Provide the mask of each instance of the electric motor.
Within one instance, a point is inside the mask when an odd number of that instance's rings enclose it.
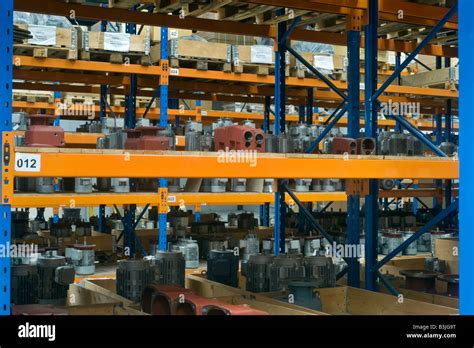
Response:
[[[262,292],[270,292],[270,284],[272,264],[274,257],[273,255],[265,255],[251,255],[247,264],[246,277],[246,290],[257,293]]]
[[[238,275],[239,261],[238,257],[233,250],[211,250],[207,262],[207,279],[231,286],[236,287],[238,286]]]
[[[196,240],[188,239],[180,239],[178,242],[178,247],[184,256],[186,268],[198,268],[199,266],[199,247]]]
[[[11,265],[11,302],[16,305],[33,304],[38,303],[38,283],[39,281],[38,276],[37,265],[21,264],[19,265]]]
[[[336,270],[334,265],[332,259],[327,257],[321,256],[310,256],[304,258],[305,275],[307,280],[313,282],[315,287],[322,288],[335,287],[336,283]]]
[[[301,256],[294,254],[282,254],[274,257],[273,262],[271,273],[270,286],[270,291],[286,290],[289,282],[293,280],[303,279],[305,275],[305,269],[303,263],[303,259]]]
[[[185,260],[183,254],[179,251],[157,251],[155,255],[146,257],[145,260],[149,261],[151,266],[152,278],[151,280],[160,284],[173,285],[171,284],[179,285],[183,287],[185,286]]]
[[[75,275],[74,267],[66,264],[66,257],[56,255],[52,252],[47,252],[47,253],[38,257],[37,263],[39,279],[39,294],[38,296],[40,304],[65,305],[69,284],[73,283]]]
[[[144,288],[152,281],[152,277],[150,265],[147,260],[120,260],[118,263],[118,267],[116,271],[116,282],[117,294],[135,302],[139,302]]]

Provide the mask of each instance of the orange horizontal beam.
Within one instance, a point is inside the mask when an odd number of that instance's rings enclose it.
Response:
[[[89,207],[101,205],[111,206],[116,205],[134,204],[143,206],[147,204],[154,206],[159,205],[159,198],[158,193],[153,193],[126,193],[122,194],[108,193],[77,194],[71,193],[41,194],[16,193],[10,198],[10,202],[13,208],[64,207]],[[179,206],[183,205],[187,206],[204,205],[257,205],[274,202],[274,193],[235,193],[231,192],[223,193],[192,193],[182,192],[180,193],[169,193],[168,204],[171,206]],[[297,197],[303,202],[313,202],[346,201],[347,197],[345,192],[312,192],[308,193],[296,193]],[[291,198],[286,194],[286,201],[290,202]]]
[[[390,178],[433,179],[455,179],[459,177],[458,161],[451,159],[429,158],[410,158],[371,156],[356,156],[347,158],[343,156],[288,154],[260,154],[255,157],[244,156],[239,158],[232,154],[180,152],[105,150],[55,149],[21,147],[16,149],[19,153],[36,153],[41,155],[41,170],[37,172],[17,172],[13,170],[11,175],[33,177],[143,177],[188,178],[239,178],[243,177],[250,178],[360,178],[364,179],[373,178],[385,179]]]

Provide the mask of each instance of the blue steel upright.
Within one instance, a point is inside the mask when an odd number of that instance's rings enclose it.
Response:
[[[274,103],[275,105],[274,134],[279,135],[285,132],[285,118],[286,90],[285,69],[286,65],[285,54],[285,44],[282,40],[282,38],[286,37],[286,22],[282,22],[278,24],[277,42],[275,42],[277,50],[275,53],[275,90]],[[274,254],[278,255],[285,252],[285,224],[286,206],[284,198],[285,194],[280,185],[282,181],[277,179],[277,189],[275,193],[274,224]],[[284,9],[280,9],[276,11],[276,15],[279,16],[284,15]]]
[[[378,13],[378,0],[369,0],[369,8],[368,23],[365,28],[365,102],[364,106],[365,110],[365,136],[377,138],[377,109],[376,100],[372,97],[376,91],[378,70],[377,61],[377,53],[378,49],[377,45]],[[377,261],[378,219],[378,180],[374,179],[370,179],[369,184],[369,194],[365,198],[365,285],[367,289],[373,291],[377,290],[376,280],[377,276],[373,269]]]
[[[474,248],[474,221],[472,217],[472,207],[474,207],[474,185],[472,179],[474,175],[474,144],[471,139],[474,131],[474,119],[471,115],[474,108],[474,86],[472,82],[474,78],[474,65],[470,63],[472,56],[472,42],[474,42],[474,23],[472,19],[472,13],[474,13],[474,2],[470,0],[459,0],[459,46],[460,72],[460,105],[459,116],[461,125],[459,134],[460,176],[460,207],[459,211],[460,233],[460,249],[459,253],[460,267],[459,279],[460,287],[460,315],[474,315],[474,273],[472,252]]]
[[[351,29],[348,33],[348,124],[348,137],[356,139],[360,136],[360,31]],[[349,249],[359,251],[360,235],[360,195],[349,195],[347,201],[347,244],[351,246],[357,246]],[[360,265],[358,255],[346,255],[348,258],[348,285],[354,287],[360,287]]]
[[[12,83],[13,77],[12,73],[13,67],[12,63],[13,59],[13,0],[4,0],[0,2],[0,22],[2,23],[0,31],[0,64],[2,71],[0,75],[0,84],[1,88],[0,99],[0,104],[3,110],[1,113],[0,132],[11,131],[12,113]],[[0,278],[0,315],[10,315],[11,263],[10,256],[8,255],[0,255],[0,267],[2,275]],[[7,251],[11,238],[11,206],[7,200],[3,200],[0,208],[1,230],[3,231],[0,235],[0,243]],[[4,157],[1,162],[0,167],[5,166],[7,159]],[[2,139],[4,134],[0,134]],[[1,185],[0,187],[0,195],[1,193]]]
[[[168,84],[160,84],[160,127],[164,128],[168,127]],[[167,214],[161,213],[160,212],[159,217],[158,225],[159,229],[159,250],[167,250]],[[162,60],[168,60],[168,27],[161,27],[161,37],[160,50]],[[168,180],[165,178],[159,178],[159,188],[168,188]]]

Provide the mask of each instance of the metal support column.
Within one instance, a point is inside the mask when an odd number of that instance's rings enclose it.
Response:
[[[348,36],[348,78],[348,137],[356,139],[360,136],[360,30],[353,30],[360,27],[360,17],[351,15],[351,19],[348,23],[349,30],[347,34]],[[354,247],[350,249],[359,251],[360,235],[360,195],[349,195],[347,201],[347,237],[346,244]],[[359,255],[346,255],[348,258],[348,285],[354,287],[360,287],[360,270]]]
[[[378,9],[378,0],[369,0],[368,20],[368,24],[365,28],[365,103],[365,136],[377,138],[377,109],[376,98],[372,98],[377,88],[377,76],[378,72],[377,61],[377,49]],[[377,179],[371,179],[369,183],[369,194],[365,198],[365,285],[367,289],[373,291],[377,290],[376,280],[377,276],[373,269],[377,261],[378,219],[378,193],[379,185]]]
[[[286,61],[285,57],[286,47],[285,43],[287,36],[287,27],[286,22],[277,23],[277,35],[275,43],[275,84],[274,97],[275,109],[274,134],[279,135],[285,132],[285,126],[286,86],[286,78],[285,74],[286,66]],[[286,208],[284,191],[281,186],[284,180],[277,180],[277,188],[275,192],[274,223],[274,254],[277,255],[285,252],[285,224]],[[276,16],[284,15],[284,9],[280,9],[276,11]]]
[[[460,196],[459,200],[460,204],[459,210],[460,232],[460,249],[459,253],[460,269],[460,298],[460,315],[474,315],[474,274],[472,250],[474,250],[474,221],[472,218],[472,208],[474,205],[474,185],[472,179],[474,176],[474,144],[472,141],[472,135],[474,131],[474,119],[471,115],[474,108],[474,86],[472,82],[474,79],[474,65],[469,63],[472,58],[472,42],[474,42],[474,22],[472,19],[472,13],[474,13],[474,2],[470,0],[460,0],[459,5],[459,58],[461,62],[460,67],[460,98],[459,103],[460,107],[459,114],[461,124],[459,137],[460,141]]]
[[[442,116],[439,112],[435,116],[435,145],[438,146],[443,142],[442,120]],[[442,208],[442,199],[440,202],[438,197],[434,197],[433,200],[433,207],[435,212],[438,213]],[[442,67],[442,58],[440,57],[436,57],[436,69],[441,69]],[[435,180],[434,183],[436,188],[442,188],[443,184],[442,180]]]
[[[308,88],[307,91],[307,98],[306,117],[306,122],[309,126],[310,125],[313,123],[314,105],[314,89],[312,88]]]
[[[13,67],[12,63],[13,59],[13,0],[4,0],[0,2],[0,21],[2,24],[0,31],[0,64],[2,71],[0,75],[0,104],[3,110],[1,113],[0,132],[12,131],[12,95]],[[10,315],[10,309],[11,269],[11,261],[8,253],[0,257],[0,268],[2,276],[0,278],[0,315]],[[7,200],[3,199],[0,208],[0,222],[2,233],[0,233],[0,244],[6,246],[10,244],[11,236],[11,206]],[[3,156],[0,166],[1,173],[3,173],[3,166],[7,165],[10,159],[10,153],[4,148],[2,152]],[[2,138],[4,134],[0,134]]]
[[[164,128],[168,128],[168,82],[164,83],[162,79],[160,82],[160,127]],[[159,235],[159,250],[167,250],[167,214],[162,212],[163,213],[159,213],[158,225]],[[161,62],[162,68],[165,61],[167,66],[168,56],[168,27],[161,27],[161,41],[160,45],[161,55]],[[159,187],[167,196],[168,181],[166,178],[159,178]]]
[[[445,142],[451,142],[452,138],[452,100],[448,99],[446,102],[445,128]],[[452,200],[452,180],[445,180],[445,203],[447,208],[451,204]],[[445,68],[449,68],[451,65],[451,60],[447,57],[445,61]]]

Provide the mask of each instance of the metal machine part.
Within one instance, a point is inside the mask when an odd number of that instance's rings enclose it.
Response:
[[[362,155],[375,155],[376,153],[376,142],[374,138],[370,138],[364,137],[365,138],[360,138],[356,139],[357,145],[357,154]]]
[[[444,142],[439,145],[439,149],[449,156],[453,156],[458,152],[458,148],[454,143],[448,142]]]
[[[266,193],[270,193],[274,192],[274,179],[264,179],[263,188],[263,192]]]
[[[129,178],[113,178],[112,177],[111,182],[112,191],[116,193],[126,193],[130,192],[130,183]]]
[[[235,178],[231,179],[231,191],[234,192],[246,192],[246,187],[247,179],[243,178]]]
[[[310,187],[312,183],[313,180],[311,179],[295,179],[295,191],[298,192],[308,192],[310,191]]]
[[[189,223],[189,219],[188,214],[179,212],[168,213],[168,220],[173,231],[173,236],[175,239],[184,238],[186,235],[186,230],[188,226]]]
[[[384,180],[380,180],[380,188],[387,191],[392,190],[395,186],[395,180],[393,179],[382,179]]]
[[[73,264],[76,275],[91,275],[95,273],[95,253],[94,249],[95,245],[74,244],[67,248],[65,248],[65,256],[68,261]]]
[[[178,285],[184,287],[185,283],[185,259],[182,253],[178,251],[157,251],[155,255],[145,257],[146,260],[150,262],[150,264],[152,275],[152,281],[159,283],[157,284]]]
[[[226,192],[226,188],[228,180],[227,178],[214,178],[212,179],[203,179],[203,181],[201,187],[201,192],[206,192],[221,193]]]
[[[201,258],[203,259],[207,259],[210,251],[213,250],[227,250],[229,247],[228,239],[220,237],[204,236],[206,237],[200,238],[198,239],[200,246],[201,253]]]
[[[383,233],[382,234],[382,254],[387,255],[397,248],[398,246],[402,244],[404,240],[403,235],[402,233],[395,231],[387,231]],[[396,256],[400,256],[402,254],[401,252]]]
[[[75,187],[74,191],[77,193],[92,193],[93,189],[93,187],[92,178],[75,178]]]
[[[207,262],[207,279],[234,287],[238,287],[238,277],[239,259],[233,250],[211,250],[208,257]]]
[[[304,256],[317,256],[321,247],[321,241],[322,237],[310,236],[304,238]]]
[[[447,265],[445,260],[441,260],[436,257],[429,257],[425,259],[425,270],[433,272],[443,273],[446,271]]]
[[[238,215],[235,213],[232,213],[228,214],[228,226],[231,227],[237,227],[238,225]]]
[[[430,233],[424,233],[417,241],[417,248],[418,252],[431,252],[431,237]]]
[[[150,263],[146,260],[136,260],[133,259],[129,260],[119,260],[116,272],[116,282],[117,294],[135,302],[139,302],[143,291],[147,285],[151,282],[152,277]]]
[[[272,254],[273,252],[273,241],[270,239],[264,239],[262,242],[262,253],[266,255],[268,254]]]
[[[313,287],[320,288],[327,288],[336,286],[336,268],[331,258],[322,256],[308,256],[310,257],[305,257],[303,261],[305,270],[305,278],[313,283]]]
[[[13,113],[12,114],[12,129],[16,131],[25,131],[27,128],[28,120],[27,122],[28,116],[28,114],[24,112],[15,112]]]
[[[379,136],[380,152],[382,155],[399,156],[423,156],[423,146],[421,142],[413,136],[409,135],[391,132],[382,132]]]
[[[271,271],[274,255],[251,255],[248,260],[246,272],[245,276],[246,278],[246,290],[257,293],[262,292],[270,292],[270,287]]]
[[[417,255],[418,251],[417,245],[416,241],[414,241],[403,251],[403,255]],[[403,237],[404,241],[408,240],[409,238],[413,236],[415,232],[409,231],[405,231],[407,232],[403,232]]]
[[[199,268],[199,248],[198,244],[196,240],[188,239],[180,239],[177,244],[178,248],[184,256],[185,260],[185,268]]]
[[[20,211],[16,210],[18,211],[12,211],[11,214],[11,227],[12,237],[15,239],[20,239],[24,236],[29,233],[29,211]]]
[[[17,265],[13,264],[11,268],[11,302],[16,305],[33,304],[38,303],[38,284],[39,282],[37,266],[35,265],[21,264]]]
[[[303,279],[305,275],[305,269],[303,263],[303,259],[301,256],[294,254],[282,254],[274,257],[271,271],[270,286],[270,291],[287,290],[289,283],[293,280]]]
[[[216,151],[243,150],[250,150],[260,152],[265,152],[265,140],[263,131],[252,127],[233,125],[231,126],[215,128],[214,133],[214,146]]]
[[[253,213],[247,212],[243,212],[245,213],[238,214],[237,220],[238,222],[238,227],[239,229],[248,230],[254,230],[257,226],[258,228],[258,222]]]
[[[444,274],[440,275],[436,278],[447,283],[447,295],[451,297],[455,297],[458,298],[459,296],[459,275],[455,274],[448,275]]]
[[[259,239],[257,235],[252,233],[247,235],[246,236],[244,240],[242,240],[242,244],[241,244],[244,249],[243,258],[243,260],[248,261],[251,255],[259,254],[260,250],[260,243]]]
[[[75,275],[74,267],[66,264],[66,257],[56,255],[52,252],[46,252],[46,253],[38,257],[37,264],[39,278],[38,295],[39,303],[42,304],[65,305],[69,284],[73,283]]]
[[[353,155],[357,154],[358,146],[357,141],[351,138],[337,137],[331,137],[326,139],[323,146],[323,152],[327,154],[334,154],[345,155],[343,154]]]
[[[289,294],[286,296],[277,298],[278,300],[318,311],[322,311],[322,305],[321,300],[318,294],[313,290],[319,287],[317,282],[311,281],[302,280],[300,281],[292,281],[288,284],[288,288]]]
[[[405,286],[407,289],[412,290],[430,293],[436,293],[436,279],[439,273],[423,270],[404,270],[399,273],[405,277]]]
[[[36,179],[36,192],[41,193],[53,193],[55,188],[55,182],[54,178],[50,177],[39,177],[37,178]]]
[[[202,315],[241,315],[245,316],[254,315],[268,315],[268,313],[260,310],[255,309],[245,304],[239,305],[234,305],[222,302],[217,305],[216,304],[204,306],[202,311]]]
[[[169,284],[159,284],[156,282],[152,282],[145,287],[141,295],[141,307],[144,312],[154,315],[175,315],[177,300],[184,300],[187,296],[192,294],[191,291],[181,286]]]
[[[25,146],[32,147],[61,147],[65,145],[64,136],[64,129],[60,127],[52,125],[57,116],[51,115],[29,115],[29,124],[28,128],[25,132]]]
[[[290,240],[288,250],[287,248],[287,253],[290,254],[301,254],[301,244],[300,239],[295,238]]]

